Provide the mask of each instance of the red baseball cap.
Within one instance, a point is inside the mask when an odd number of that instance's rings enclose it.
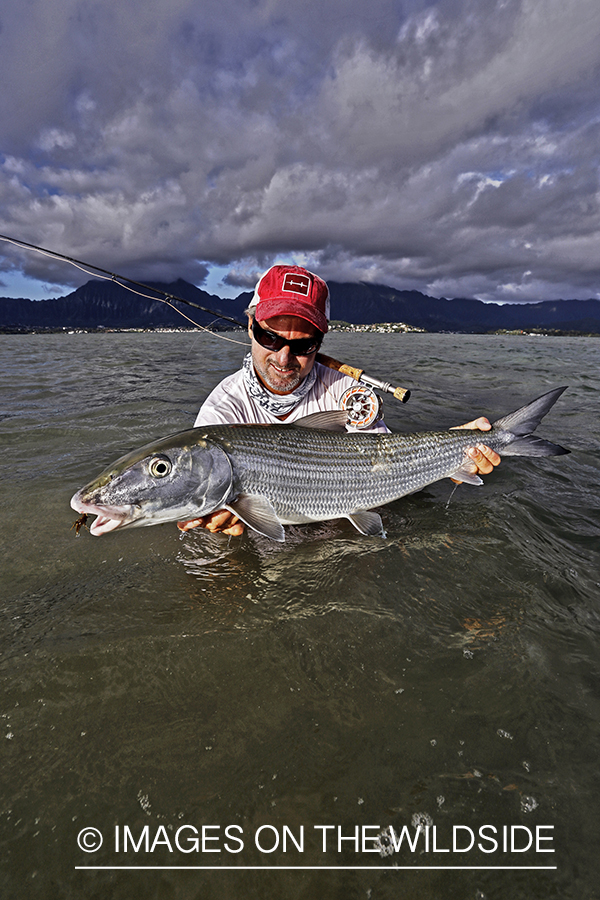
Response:
[[[327,333],[330,313],[329,289],[325,281],[304,268],[297,266],[275,265],[263,274],[257,284],[249,309],[259,322],[277,316],[297,316],[309,322],[322,333]]]

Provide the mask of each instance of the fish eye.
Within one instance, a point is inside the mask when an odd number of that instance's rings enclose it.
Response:
[[[151,459],[148,467],[151,475],[158,478],[166,477],[172,470],[172,463],[166,456],[158,456]]]

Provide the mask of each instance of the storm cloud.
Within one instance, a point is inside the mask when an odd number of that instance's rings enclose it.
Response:
[[[512,301],[600,297],[599,147],[600,143],[600,7],[597,0],[445,0],[429,2],[382,0],[251,0],[30,0],[0,7],[0,231],[132,277],[167,280],[181,276],[201,286],[212,266],[222,267],[224,284],[247,287],[272,260],[292,258],[332,280],[386,283],[439,296],[469,296],[487,300]],[[81,284],[87,277],[68,266],[0,244],[0,276],[7,284],[16,270],[49,285]]]

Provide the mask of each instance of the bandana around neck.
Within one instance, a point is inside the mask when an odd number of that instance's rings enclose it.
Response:
[[[292,392],[282,395],[275,394],[266,389],[257,377],[252,361],[251,353],[248,353],[243,362],[243,374],[245,385],[251,397],[262,407],[275,416],[282,416],[290,412],[311,390],[316,380],[316,372],[314,366],[301,384]]]

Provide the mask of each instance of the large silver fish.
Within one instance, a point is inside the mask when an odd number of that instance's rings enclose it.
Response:
[[[490,431],[454,430],[408,434],[348,433],[344,431],[346,413],[317,413],[291,425],[223,425],[194,428],[154,442],[122,457],[72,497],[71,506],[80,513],[97,515],[89,531],[97,536],[117,529],[193,519],[226,507],[254,530],[278,541],[285,541],[283,525],[348,518],[362,534],[384,534],[381,517],[371,510],[449,476],[476,485],[483,481],[469,472],[472,465],[465,451],[481,441],[504,456],[553,456],[570,452],[532,434],[565,388],[550,391],[524,407],[496,421]]]

